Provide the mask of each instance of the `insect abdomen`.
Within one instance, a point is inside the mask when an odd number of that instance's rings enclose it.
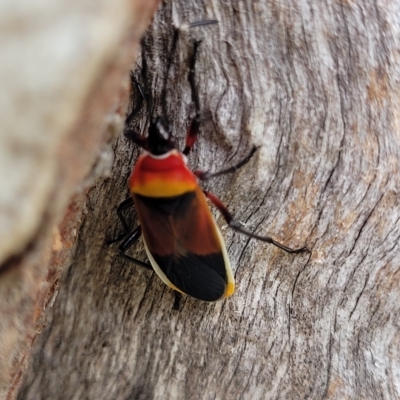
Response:
[[[234,283],[224,242],[217,226],[210,212],[204,196],[198,185],[195,190],[178,196],[158,198],[150,197],[134,194],[133,196],[141,225],[147,253],[152,266],[163,281],[172,288],[196,298],[207,301],[214,301],[230,295],[234,292]]]

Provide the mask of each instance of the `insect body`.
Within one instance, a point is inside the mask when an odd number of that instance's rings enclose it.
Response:
[[[231,295],[234,291],[234,281],[223,238],[208,207],[205,196],[197,183],[197,177],[187,168],[185,156],[176,150],[170,150],[165,155],[157,156],[147,152],[140,157],[130,178],[130,186],[142,231],[147,254],[152,266],[161,279],[169,286],[177,291],[205,301],[214,301]]]
[[[247,157],[235,166],[216,173],[189,170],[187,166],[187,157],[196,141],[199,130],[200,118],[200,106],[194,78],[194,68],[199,43],[195,42],[190,64],[189,80],[196,112],[187,133],[185,149],[181,153],[177,150],[174,139],[165,118],[158,117],[151,121],[147,137],[142,135],[129,128],[129,123],[137,112],[138,107],[128,117],[125,135],[144,150],[138,160],[130,177],[129,184],[132,197],[121,203],[117,211],[125,231],[124,239],[118,250],[123,256],[137,264],[154,270],[164,282],[178,293],[176,297],[175,308],[179,307],[180,292],[205,301],[215,301],[232,295],[235,287],[234,280],[224,241],[207,204],[206,197],[218,208],[230,227],[251,237],[273,244],[290,253],[295,253],[307,250],[306,248],[292,249],[277,242],[270,237],[258,236],[243,229],[236,221],[221,201],[214,195],[201,189],[197,180],[207,180],[214,177],[233,172],[249,161],[255,152],[255,147]],[[125,251],[143,234],[145,249],[151,265],[130,256]],[[134,204],[138,215],[140,226],[130,232],[122,213],[125,208],[130,207]],[[173,44],[174,49],[178,36],[176,29]],[[144,98],[143,90],[138,86],[140,92]],[[165,87],[162,98],[165,99]]]

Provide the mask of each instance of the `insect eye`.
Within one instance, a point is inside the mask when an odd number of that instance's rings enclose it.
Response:
[[[171,150],[175,148],[175,141],[171,132],[165,119],[161,117],[157,117],[149,126],[149,134],[148,136],[149,150],[151,154],[158,155],[164,154]]]
[[[164,140],[168,140],[170,137],[170,133],[169,131],[161,119],[158,119],[156,123],[156,127],[161,136]]]

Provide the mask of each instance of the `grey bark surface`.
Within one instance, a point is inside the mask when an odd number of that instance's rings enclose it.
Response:
[[[289,255],[271,245],[258,242],[224,228],[223,218],[219,217],[238,288],[231,298],[210,305],[184,296],[179,313],[172,309],[173,293],[155,274],[122,260],[115,245],[106,247],[105,242],[122,232],[114,210],[128,195],[127,180],[139,150],[121,137],[115,142],[115,164],[110,178],[101,179],[88,195],[84,220],[80,228],[74,258],[62,278],[57,299],[49,313],[47,325],[37,343],[18,399],[400,399],[400,337],[399,162],[400,2],[358,1],[244,1],[226,2],[168,2],[158,12],[147,37],[145,55],[151,75],[151,88],[158,111],[173,24],[216,18],[219,24],[182,33],[178,53],[169,74],[167,111],[182,149],[186,129],[194,111],[187,77],[192,38],[202,41],[195,70],[203,118],[200,137],[188,164],[195,169],[218,170],[240,160],[254,144],[260,147],[251,162],[235,173],[209,182],[205,187],[215,193],[248,228],[258,234],[269,234],[289,247],[309,246],[311,254]],[[136,122],[139,130],[144,130],[148,119],[145,109]],[[142,244],[131,253],[145,260]]]

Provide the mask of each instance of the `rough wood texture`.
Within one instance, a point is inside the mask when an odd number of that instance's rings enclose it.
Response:
[[[259,234],[268,233],[288,245],[311,247],[312,255],[288,255],[280,250],[223,229],[238,285],[234,297],[211,305],[184,297],[181,312],[172,311],[173,293],[152,273],[129,264],[120,258],[115,246],[106,247],[105,241],[121,232],[114,210],[119,202],[128,196],[126,182],[138,151],[121,137],[115,144],[116,159],[111,177],[100,180],[87,197],[87,211],[80,230],[75,256],[62,280],[58,296],[49,316],[48,324],[38,343],[19,399],[393,399],[400,398],[399,268],[400,264],[399,135],[400,8],[398,2],[377,2],[372,0],[319,2],[302,0],[257,2],[251,0],[230,2],[186,1],[167,3],[157,15],[146,42],[146,58],[153,76],[152,89],[159,94],[165,74],[165,62],[172,24],[216,17],[220,24],[192,31],[191,36],[203,40],[196,69],[204,120],[201,137],[189,164],[197,168],[217,170],[239,159],[254,144],[260,146],[255,158],[237,173],[209,183],[208,188],[221,197],[238,218]],[[179,59],[170,72],[168,111],[181,144],[193,109],[187,79],[187,60],[191,44],[187,32],[179,44]],[[137,123],[143,130],[146,115]]]

